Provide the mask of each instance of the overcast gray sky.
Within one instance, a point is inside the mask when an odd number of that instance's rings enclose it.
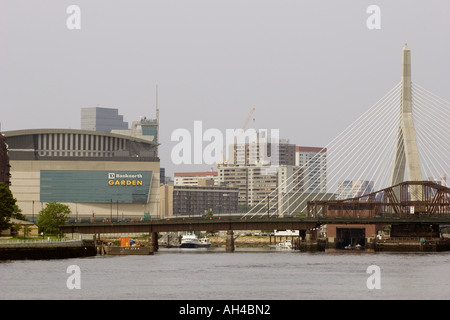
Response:
[[[36,128],[80,128],[81,108],[99,105],[118,109],[130,124],[140,116],[155,117],[155,85],[159,86],[161,164],[172,175],[174,171],[203,170],[204,166],[178,167],[171,163],[170,152],[176,143],[170,141],[170,134],[179,127],[193,131],[193,121],[202,120],[204,129],[217,128],[222,130],[241,127],[251,108],[257,108],[248,127],[280,129],[280,136],[298,145],[311,146],[325,146],[400,81],[402,46],[407,42],[412,54],[412,80],[446,100],[450,100],[449,84],[450,64],[450,1],[390,1],[332,0],[316,1],[286,0],[71,0],[0,0],[0,119],[2,131]],[[73,3],[81,8],[81,30],[69,30],[65,24],[69,16],[65,11]],[[366,12],[368,5],[378,5],[381,10],[381,30],[367,29],[366,22],[370,15]]]

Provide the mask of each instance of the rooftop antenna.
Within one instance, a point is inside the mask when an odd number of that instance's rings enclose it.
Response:
[[[156,85],[156,118],[159,124],[159,115],[158,100],[158,85]]]
[[[159,115],[158,98],[158,85],[156,85],[156,117],[157,125],[156,130],[157,142],[159,139]]]

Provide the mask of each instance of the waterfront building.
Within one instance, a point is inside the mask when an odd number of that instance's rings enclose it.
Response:
[[[286,165],[295,166],[296,147],[295,144],[290,144],[288,139],[282,139],[278,142],[267,142],[258,136],[258,140],[254,142],[240,143],[236,143],[230,146],[231,161],[227,161],[229,165],[240,166],[263,165]]]
[[[295,165],[303,168],[304,175],[304,179],[303,184],[304,192],[309,193],[326,193],[327,177],[327,149],[320,147],[313,147],[297,146],[295,154]]]
[[[206,211],[210,210],[214,215],[222,213],[234,213],[238,211],[238,189],[234,187],[214,186],[173,186],[173,215],[195,215],[199,216],[204,215]]]
[[[72,212],[72,217],[95,219],[110,218],[159,216],[160,164],[156,131],[134,128],[134,131],[121,129],[120,133],[70,129],[34,129],[3,132],[8,140],[11,171],[11,191],[17,200],[17,204],[25,216],[37,217],[38,212],[49,202],[55,201],[68,205]],[[152,129],[157,122],[144,119],[143,126],[151,122]]]
[[[300,167],[283,165],[275,167],[261,166],[223,166],[219,167],[219,179],[220,185],[227,186],[235,186],[239,191],[239,197],[238,199],[239,205],[252,207],[257,206],[272,207],[271,212],[278,210],[278,202],[282,195],[288,192],[301,192],[302,188],[301,182],[302,178],[302,171]]]
[[[218,171],[208,171],[206,172],[182,172],[174,173],[174,186],[187,186],[210,185],[218,185]]]
[[[21,220],[14,218],[10,218],[8,222],[12,225],[6,229],[0,231],[0,235],[5,237],[9,237],[13,236],[18,237],[36,237],[39,235],[38,231],[38,226],[32,222],[28,221]]]
[[[267,142],[258,136],[256,141],[232,145],[228,147],[231,152],[230,161],[219,164],[218,168],[220,185],[233,186],[237,187],[239,191],[239,205],[249,207],[267,207],[270,212],[282,212],[286,208],[290,206],[289,201],[285,204],[285,199],[291,198],[293,202],[299,201],[301,193],[326,193],[326,149],[317,147],[300,147],[290,143],[286,138],[276,142]],[[305,206],[299,206],[295,211],[304,212]]]
[[[173,216],[173,191],[174,187],[173,185],[161,184],[160,187],[160,206],[159,210],[161,218],[165,218]]]

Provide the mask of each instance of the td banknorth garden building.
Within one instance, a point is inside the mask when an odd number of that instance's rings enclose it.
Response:
[[[36,219],[39,212],[48,202],[58,202],[68,205],[72,212],[71,217],[80,220],[91,219],[121,219],[125,218],[142,219],[159,216],[159,199],[160,167],[157,137],[158,125],[157,120],[143,119],[133,123],[132,129],[104,132],[87,130],[51,129],[23,130],[4,132],[8,147],[11,170],[11,189],[19,207],[26,216]]]

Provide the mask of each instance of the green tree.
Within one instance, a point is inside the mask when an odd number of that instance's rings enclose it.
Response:
[[[45,208],[44,208],[39,212],[39,216],[37,222],[38,227],[40,232],[44,232],[46,234],[56,235],[60,234],[59,227],[67,221],[68,217],[71,212],[70,208],[66,205],[61,204],[56,202],[52,202],[47,204]]]
[[[22,225],[22,227],[24,235],[24,239],[29,235],[31,231],[31,227],[28,225]]]
[[[0,183],[0,231],[11,227],[10,219],[14,213],[17,208],[16,204],[16,200],[13,196],[8,186],[4,183]]]
[[[15,204],[14,212],[12,216],[12,218],[18,219],[19,220],[28,221],[28,219],[22,214],[22,210],[16,205]]]
[[[205,210],[205,218],[209,220],[210,219],[213,217],[213,212],[211,208],[207,210]]]
[[[15,234],[13,235],[17,236],[19,232],[22,228],[22,225],[19,223],[13,223],[12,225],[12,229],[13,229]]]

